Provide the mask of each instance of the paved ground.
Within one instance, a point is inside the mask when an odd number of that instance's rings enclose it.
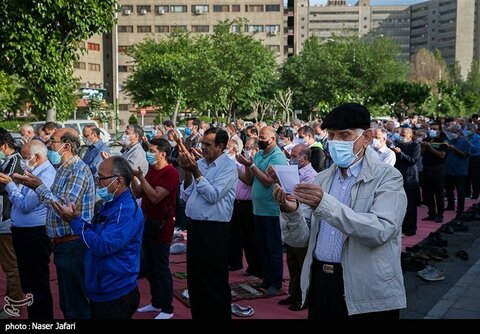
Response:
[[[442,233],[442,238],[448,240],[448,247],[449,257],[440,262],[430,260],[430,264],[434,264],[445,272],[445,281],[428,282],[421,279],[413,272],[404,272],[405,284],[407,291],[407,308],[401,312],[401,319],[421,319],[425,318],[432,319],[480,319],[480,221],[464,223],[469,226],[469,232],[457,232],[451,234]],[[464,249],[469,255],[469,260],[465,261],[455,256],[456,251]]]

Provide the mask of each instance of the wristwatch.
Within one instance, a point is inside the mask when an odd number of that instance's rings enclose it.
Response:
[[[255,165],[253,162],[249,167],[249,168],[253,168]]]

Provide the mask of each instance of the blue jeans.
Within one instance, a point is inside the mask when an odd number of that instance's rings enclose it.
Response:
[[[173,280],[169,265],[170,244],[153,242],[144,237],[143,244],[146,275],[150,287],[151,301],[152,306],[160,309],[165,313],[173,313]]]
[[[85,252],[86,248],[81,238],[59,244],[55,245],[53,250],[54,256],[54,263],[56,267],[59,291],[60,307],[64,315],[65,319],[90,319],[90,309],[88,300],[86,296],[85,287]]]

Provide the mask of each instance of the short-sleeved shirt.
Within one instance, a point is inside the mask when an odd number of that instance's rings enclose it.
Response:
[[[445,158],[440,158],[436,156],[432,153],[427,150],[427,151],[424,152],[422,160],[424,168],[439,166],[445,165],[446,160],[446,156]],[[431,143],[432,147],[438,151],[441,151],[447,153],[449,152],[448,143],[444,137],[436,137],[431,140]],[[429,140],[424,140],[427,141]]]
[[[142,197],[142,207],[146,220],[151,219],[155,220],[168,218],[167,224],[162,228],[159,237],[154,241],[165,243],[172,243],[176,203],[177,193],[179,185],[179,175],[176,169],[170,164],[159,170],[150,167],[145,177],[146,181],[155,189],[157,186],[167,189],[170,194],[158,203],[152,203],[144,191]]]
[[[273,189],[273,183],[270,187],[266,187],[254,176],[253,180],[252,191],[253,211],[254,215],[263,216],[279,216],[280,212],[278,206],[274,200],[272,195]],[[265,172],[268,166],[279,165],[284,165],[288,164],[285,154],[276,145],[266,156],[263,150],[260,150],[254,157],[254,164],[261,170]]]

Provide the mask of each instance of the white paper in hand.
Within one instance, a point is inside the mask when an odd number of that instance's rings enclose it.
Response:
[[[287,194],[292,194],[294,188],[299,182],[299,174],[297,165],[274,165],[273,167],[283,189]]]

